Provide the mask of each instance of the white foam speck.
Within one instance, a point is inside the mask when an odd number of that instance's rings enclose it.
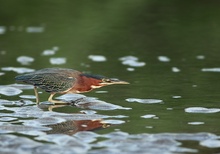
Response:
[[[122,64],[125,65],[136,67],[140,67],[145,66],[145,62],[141,62],[130,60],[125,60],[127,61],[123,61]]]
[[[5,75],[5,73],[4,72],[0,72],[0,76]]]
[[[34,59],[34,58],[27,56],[20,56],[17,58],[17,62],[21,63],[23,65],[28,65],[35,60]]]
[[[45,28],[44,30],[44,27],[27,27],[26,30],[27,33],[40,33],[44,32]]]
[[[12,96],[17,95],[23,92],[22,91],[22,90],[12,87],[4,86],[5,87],[0,87],[0,94],[2,94],[8,96]]]
[[[152,129],[154,127],[152,126],[145,126],[145,128]]]
[[[189,125],[199,125],[206,124],[204,122],[188,122]]]
[[[67,63],[66,62],[66,58],[62,57],[58,57],[60,58],[50,58],[50,63],[54,65],[59,65]]]
[[[180,72],[180,69],[176,67],[172,67],[172,72]]]
[[[107,60],[107,58],[105,56],[101,55],[90,55],[87,57],[93,61],[98,62],[103,62]]]
[[[111,119],[113,120],[110,119],[108,120],[103,120],[102,123],[111,124],[116,124],[114,125],[118,124],[122,124],[126,122],[122,120],[115,120]]]
[[[220,68],[204,68],[200,71],[207,72],[220,72]]]
[[[25,99],[36,99],[36,96],[32,95],[21,95],[18,97]]]
[[[172,96],[172,98],[179,99],[177,98],[182,98],[182,96]]]
[[[205,147],[212,148],[219,148],[220,146],[220,140],[210,139],[203,141],[200,142],[200,145]]]
[[[129,60],[138,61],[138,58],[134,56],[126,56],[119,58],[120,61],[124,61]]]
[[[127,68],[128,71],[134,71],[136,69],[132,68]]]
[[[4,26],[0,26],[0,35],[3,34],[5,34],[6,30],[6,27]]]
[[[42,53],[42,55],[46,56],[53,55],[55,54],[57,50],[46,49],[48,50],[44,50]]]
[[[158,99],[146,99],[132,98],[127,98],[126,101],[129,102],[135,102],[147,104],[161,103],[164,102],[162,100]]]
[[[197,107],[190,107],[188,108],[187,109],[186,107],[185,112],[190,113],[215,113],[220,112],[220,109],[218,108],[211,108]]]
[[[19,74],[32,72],[36,70],[22,67],[2,67],[1,69],[4,71],[13,71],[19,73]]]
[[[59,50],[59,47],[58,46],[54,46],[52,49],[52,50],[57,51]]]
[[[158,60],[162,62],[170,62],[170,58],[169,58],[166,56],[158,56]]]
[[[97,91],[94,93],[108,93],[108,91],[103,91],[99,90],[101,91]]]
[[[146,118],[146,119],[155,117],[157,116],[152,114],[149,114],[141,116],[142,118]]]
[[[195,57],[200,60],[206,59],[205,58],[205,56],[203,55],[199,55]]]
[[[133,56],[126,56],[119,58],[120,62],[121,60],[123,65],[127,65],[133,67],[142,67],[146,65],[146,63],[144,62],[139,62],[137,57]],[[130,68],[129,67],[129,71],[134,71],[134,68],[133,70]]]

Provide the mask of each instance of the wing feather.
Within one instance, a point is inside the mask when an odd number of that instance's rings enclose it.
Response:
[[[46,91],[47,92],[53,93],[53,92],[57,93],[61,93],[66,91],[74,86],[76,79],[72,77],[62,73],[45,73],[46,72],[42,73],[41,75],[41,73],[21,75],[20,78],[18,75],[17,80],[18,80],[22,81],[26,83],[31,84],[40,88]]]

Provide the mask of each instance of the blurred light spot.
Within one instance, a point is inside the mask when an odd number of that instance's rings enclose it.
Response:
[[[146,118],[146,119],[155,117],[157,116],[152,114],[149,114],[141,116],[142,118]]]
[[[182,98],[182,96],[172,96],[172,98],[179,99],[177,98]]]
[[[220,68],[203,68],[202,71],[205,72],[220,72]]]
[[[108,93],[108,91],[97,91],[94,93]]]
[[[133,56],[125,56],[118,59],[123,62],[121,63],[124,65],[126,65],[134,67],[142,67],[146,65],[146,63],[144,62],[139,62],[137,57]],[[129,71],[134,71],[131,69],[129,69]]]
[[[199,55],[195,57],[200,60],[206,59],[205,58],[205,56],[203,55]]]
[[[6,71],[13,71],[19,73],[19,74],[32,72],[36,70],[22,67],[2,67],[1,70]]]
[[[18,97],[25,99],[36,99],[36,96],[34,95],[21,95]]]
[[[56,53],[56,50],[52,50],[48,49],[46,51],[45,49],[42,53],[42,55],[46,56],[53,55]]]
[[[107,60],[105,56],[99,55],[90,55],[87,57],[93,61],[98,62],[103,62]]]
[[[204,124],[204,122],[188,122],[189,125],[200,125]]]
[[[118,124],[122,124],[126,122],[122,120],[114,120],[108,119],[110,120],[103,120],[102,123],[113,124],[113,125],[116,124],[114,125]]]
[[[44,27],[27,27],[26,30],[27,33],[40,33],[44,32]]]
[[[161,103],[164,102],[162,100],[158,99],[145,99],[131,98],[127,98],[126,101],[129,102],[135,102],[147,104]]]
[[[180,69],[176,67],[172,67],[172,72],[180,72]]]
[[[5,55],[6,53],[7,52],[3,50],[1,51],[0,52],[1,55]]]
[[[220,112],[220,109],[218,108],[211,108],[197,107],[190,107],[188,108],[187,109],[186,107],[185,112],[190,113],[215,113]]]
[[[35,60],[34,59],[34,58],[27,56],[21,56],[17,58],[17,62],[21,63],[23,65],[28,65]]]
[[[17,95],[23,92],[22,91],[22,90],[12,87],[4,86],[6,87],[3,86],[1,87],[0,88],[0,94],[2,94],[8,96],[12,96]]]
[[[58,57],[60,58],[50,58],[50,63],[54,65],[59,65],[67,63],[66,62],[66,58],[62,57]]]
[[[201,147],[202,146],[210,148],[220,148],[220,140],[210,139],[202,141],[200,143]]]
[[[0,35],[3,34],[5,34],[6,30],[6,27],[4,26],[0,26]]]
[[[127,68],[128,71],[134,71],[136,69],[132,68]]]
[[[18,119],[19,118],[11,117],[2,117],[1,116],[0,121],[8,122],[13,121]]]
[[[162,62],[169,62],[170,60],[171,59],[166,56],[158,56],[158,60]]]

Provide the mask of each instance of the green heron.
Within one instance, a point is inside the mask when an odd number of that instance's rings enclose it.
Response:
[[[21,81],[25,83],[33,85],[36,98],[36,103],[39,104],[39,98],[37,90],[37,86],[38,87],[44,90],[50,94],[48,101],[54,104],[58,104],[66,102],[55,100],[53,98],[53,96],[57,93],[61,94],[72,93],[81,93],[88,92],[94,89],[109,85],[118,84],[129,84],[128,82],[122,81],[118,79],[113,78],[109,78],[99,75],[95,75],[84,73],[81,72],[76,70],[63,68],[46,68],[34,72],[22,75],[17,76],[14,78],[18,81]]]

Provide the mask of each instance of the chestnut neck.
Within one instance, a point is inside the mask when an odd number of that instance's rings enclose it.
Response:
[[[100,82],[101,81],[96,78],[86,76],[82,75],[77,79],[77,82],[75,86],[74,85],[74,89],[80,93],[91,91],[93,89],[95,88],[93,87],[98,87],[101,85],[99,84]]]

